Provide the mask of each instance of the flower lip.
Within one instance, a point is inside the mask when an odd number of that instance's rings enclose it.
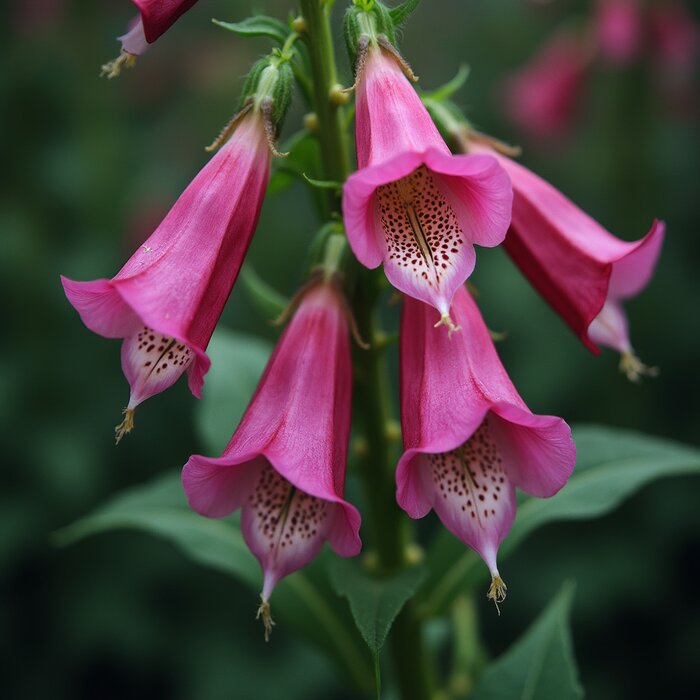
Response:
[[[142,312],[134,306],[120,288],[119,280],[100,279],[86,282],[75,281],[61,275],[61,281],[66,295],[72,305],[78,312],[82,321],[89,330],[108,338],[126,337],[137,331],[139,327],[146,326],[158,333],[172,338],[190,348],[195,354],[196,359],[187,370],[189,388],[195,397],[201,398],[204,378],[211,365],[211,361],[203,348],[192,340],[174,325],[170,325],[160,316]],[[128,282],[132,278],[125,278],[123,282]],[[105,315],[105,309],[112,312]]]
[[[202,479],[225,479],[234,475],[227,473],[230,468],[237,467],[242,470],[255,466],[255,461],[262,457],[285,479],[294,487],[309,495],[339,506],[342,510],[345,523],[344,532],[334,536],[334,529],[329,527],[329,541],[333,549],[341,556],[355,556],[362,549],[359,537],[360,515],[358,510],[349,502],[335,494],[332,487],[325,488],[312,480],[300,478],[302,471],[295,465],[273,450],[264,448],[245,451],[235,451],[217,458],[211,458],[200,455],[192,455],[183,469],[182,479],[190,507],[199,513],[208,517],[224,517],[236,509],[220,503],[217,507],[203,503],[199,498],[198,482]]]

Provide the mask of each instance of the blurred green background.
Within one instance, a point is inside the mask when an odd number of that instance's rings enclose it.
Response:
[[[233,113],[241,82],[253,58],[268,49],[264,39],[246,40],[212,26],[208,19],[241,20],[253,9],[251,1],[203,0],[116,82],[98,78],[99,66],[119,52],[115,40],[135,11],[128,0],[38,0],[2,4],[0,269],[3,328],[0,349],[0,423],[3,457],[0,505],[0,695],[4,698],[162,698],[206,700],[351,697],[324,658],[279,625],[267,646],[254,616],[256,598],[238,582],[190,563],[170,545],[130,531],[98,536],[66,549],[53,548],[49,536],[122,489],[184,463],[188,455],[203,449],[193,429],[194,403],[183,382],[138,410],[136,431],[114,449],[113,428],[129,393],[119,367],[119,343],[88,333],[62,294],[59,272],[79,280],[111,276],[152,229],[207,158],[203,149]],[[591,3],[556,0],[543,4],[512,0],[426,0],[403,32],[402,47],[427,90],[446,82],[465,61],[472,74],[457,98],[477,127],[524,146],[523,162],[545,176],[621,238],[640,238],[655,216],[666,220],[669,232],[657,274],[646,292],[628,305],[634,344],[645,361],[662,367],[659,378],[631,386],[618,373],[613,352],[593,358],[527,285],[501,251],[480,251],[475,281],[489,326],[509,333],[498,349],[532,410],[561,415],[571,422],[597,422],[698,443],[698,412],[700,161],[697,92],[686,110],[673,109],[655,90],[644,63],[620,71],[597,65],[590,75],[578,122],[567,142],[546,150],[526,142],[504,116],[498,99],[500,80],[525,61],[564,18],[589,11]],[[568,576],[578,581],[573,620],[575,650],[588,697],[597,699],[687,697],[700,686],[700,603],[700,514],[697,479],[657,481],[612,515],[595,522],[550,526],[531,538],[503,569],[511,588],[500,618],[484,605],[482,627],[490,653],[498,654],[527,626]],[[261,276],[289,295],[296,289],[315,222],[311,198],[300,184],[268,200],[249,256]],[[275,339],[276,332],[258,315],[240,284],[227,305],[222,324]],[[255,9],[284,19],[294,2],[256,0]],[[284,133],[298,129],[303,109],[298,99]],[[339,56],[346,83],[347,59]]]

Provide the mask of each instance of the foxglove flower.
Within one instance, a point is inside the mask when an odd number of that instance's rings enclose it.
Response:
[[[595,21],[597,38],[599,49],[604,58],[613,64],[624,65],[635,59],[641,51],[644,37],[643,16],[643,10],[640,4],[640,0],[598,0]]]
[[[388,280],[398,289],[435,307],[440,312],[441,322],[454,329],[449,310],[455,290],[465,282],[475,266],[474,244],[495,246],[502,242],[509,222],[512,193],[507,177],[494,159],[487,157],[457,156],[452,155],[415,91],[404,74],[398,57],[376,45],[370,47],[357,78],[356,99],[356,144],[359,170],[348,179],[344,187],[343,212],[349,242],[359,262],[372,269],[383,263]]]
[[[433,508],[447,529],[477,552],[488,566],[493,581],[488,595],[497,603],[502,601],[506,591],[497,567],[497,549],[512,525],[516,510],[515,487],[539,498],[552,496],[564,486],[572,471],[575,460],[575,449],[568,425],[558,417],[533,415],[517,392],[498,358],[489,333],[475,303],[463,287],[455,293],[452,311],[463,332],[451,338],[432,332],[429,308],[414,299],[405,298],[401,326],[401,408],[404,448],[396,473],[398,503],[412,518],[422,518]]]
[[[633,353],[622,302],[642,291],[652,276],[663,242],[665,227],[662,221],[654,221],[648,234],[637,242],[625,242],[615,237],[547,182],[514,161],[481,143],[466,141],[466,148],[472,153],[490,153],[496,156],[512,180],[514,192],[512,223],[505,242],[505,249],[530,282],[571,327],[588,348],[598,354],[597,345],[609,346],[622,354],[621,367],[633,381],[653,370],[644,366]]]
[[[256,226],[269,176],[271,154],[262,113],[253,108],[243,116],[230,139],[205,166],[182,194],[158,228],[134,254],[114,278],[79,283],[62,277],[65,293],[89,329],[107,338],[122,338],[122,368],[132,388],[123,424],[117,428],[117,440],[133,426],[133,410],[143,401],[169,387],[186,371],[191,392],[199,398],[210,360],[204,352],[237,276]]]
[[[143,54],[147,49],[149,44],[154,42],[173,25],[180,16],[187,12],[198,0],[133,0],[140,13],[130,24],[128,32],[118,38],[122,46],[122,51],[118,58],[102,66],[102,74],[109,78],[113,78],[119,75],[122,67],[133,67],[136,57]]]
[[[508,113],[513,121],[526,133],[537,139],[549,140],[563,136],[569,128],[581,97],[585,75],[591,56],[589,49],[580,37],[568,32],[558,32],[528,64],[509,78],[504,87],[504,97]]]
[[[261,612],[269,635],[269,597],[279,580],[309,563],[319,552],[325,539],[340,556],[355,556],[361,548],[359,536],[360,515],[343,497],[351,406],[351,363],[347,320],[343,302],[333,285],[322,281],[305,293],[298,309],[275,349],[245,415],[221,457],[192,456],[183,469],[183,483],[190,506],[199,513],[211,517],[222,517],[241,507],[243,537],[264,571]]]

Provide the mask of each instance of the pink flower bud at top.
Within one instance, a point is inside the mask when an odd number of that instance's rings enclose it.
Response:
[[[126,420],[117,437],[131,428],[130,420],[135,407],[148,398],[170,387],[182,373],[187,372],[190,390],[198,398],[210,363],[205,351],[209,340],[236,279],[256,226],[269,176],[271,156],[261,112],[250,109],[239,121],[230,139],[204,167],[179,198],[161,224],[112,279],[78,282],[62,278],[66,295],[89,329],[108,338],[122,338],[122,367],[131,387]]]
[[[479,554],[488,566],[493,580],[488,596],[498,603],[505,597],[505,587],[500,577],[497,564],[498,547],[509,531],[516,512],[515,487],[539,498],[552,496],[565,485],[574,467],[575,449],[568,425],[558,417],[533,415],[517,392],[500,361],[476,304],[464,288],[460,286],[455,295],[452,311],[463,332],[450,337],[433,332],[429,309],[425,304],[407,297],[403,308],[400,344],[401,368],[401,408],[404,448],[396,473],[398,503],[412,518],[422,518],[433,508],[446,528]]]
[[[449,311],[455,290],[465,282],[475,266],[474,244],[495,246],[502,242],[509,222],[512,194],[508,178],[493,158],[452,155],[404,72],[397,57],[380,46],[371,46],[357,77],[356,100],[356,143],[359,170],[344,183],[343,212],[349,243],[360,262],[371,269],[382,263],[388,279],[396,288],[435,307],[441,322],[455,330]]]
[[[351,406],[351,363],[347,317],[343,301],[332,283],[319,282],[304,293],[299,307],[275,348],[245,415],[220,458],[192,456],[183,469],[183,483],[191,508],[208,517],[222,517],[241,507],[243,536],[247,544],[260,563],[264,573],[262,596],[264,616],[269,616],[268,598],[279,580],[309,563],[318,553],[325,540],[340,556],[355,556],[361,548],[359,536],[360,515],[343,497]]]
[[[645,369],[634,356],[629,338],[627,323],[621,302],[640,293],[651,279],[664,240],[665,224],[655,220],[648,234],[637,242],[627,242],[616,238],[551,185],[524,167],[484,143],[466,139],[462,144],[469,152],[480,154],[489,153],[496,157],[511,178],[514,194],[512,222],[505,243],[507,252],[532,284],[571,327],[588,348],[598,354],[597,344],[608,346],[622,353],[622,369],[635,380]]]

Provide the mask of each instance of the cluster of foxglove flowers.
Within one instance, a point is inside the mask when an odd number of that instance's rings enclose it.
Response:
[[[358,262],[372,269],[382,264],[388,281],[403,295],[400,341],[401,418],[404,450],[396,468],[396,501],[410,517],[419,519],[433,509],[446,528],[482,557],[493,579],[487,596],[501,603],[506,589],[498,569],[497,552],[516,515],[515,487],[543,499],[564,487],[574,467],[575,449],[568,425],[559,417],[533,414],[518,393],[500,361],[489,332],[465,284],[476,264],[475,246],[505,246],[517,265],[591,350],[606,344],[622,353],[625,371],[634,379],[645,370],[633,355],[621,301],[639,292],[649,281],[663,241],[664,225],[657,221],[643,240],[631,244],[618,240],[546,182],[505,155],[499,143],[474,132],[450,104],[424,103],[412,85],[415,77],[396,47],[391,16],[379,2],[356,1],[346,15],[345,31],[355,69],[357,171],[344,182],[342,204],[346,238]],[[326,541],[342,557],[360,552],[360,513],[343,497],[351,420],[352,378],[350,343],[354,321],[338,252],[345,239],[337,233],[326,240],[326,253],[294,301],[295,310],[273,353],[246,412],[221,457],[191,456],[183,469],[183,484],[191,508],[208,517],[222,517],[240,509],[243,537],[263,569],[260,613],[270,631],[269,599],[278,581],[312,561]],[[241,109],[218,140],[221,148],[189,185],[157,229],[113,278],[81,283],[62,278],[66,294],[88,328],[105,337],[122,339],[122,368],[132,390],[116,440],[132,429],[134,408],[187,373],[190,391],[199,398],[209,364],[206,349],[252,240],[268,181],[274,144],[292,92],[292,41],[256,64],[245,87]],[[152,41],[194,2],[151,3],[138,1],[145,40]],[[457,153],[453,153],[440,133],[448,135]]]

